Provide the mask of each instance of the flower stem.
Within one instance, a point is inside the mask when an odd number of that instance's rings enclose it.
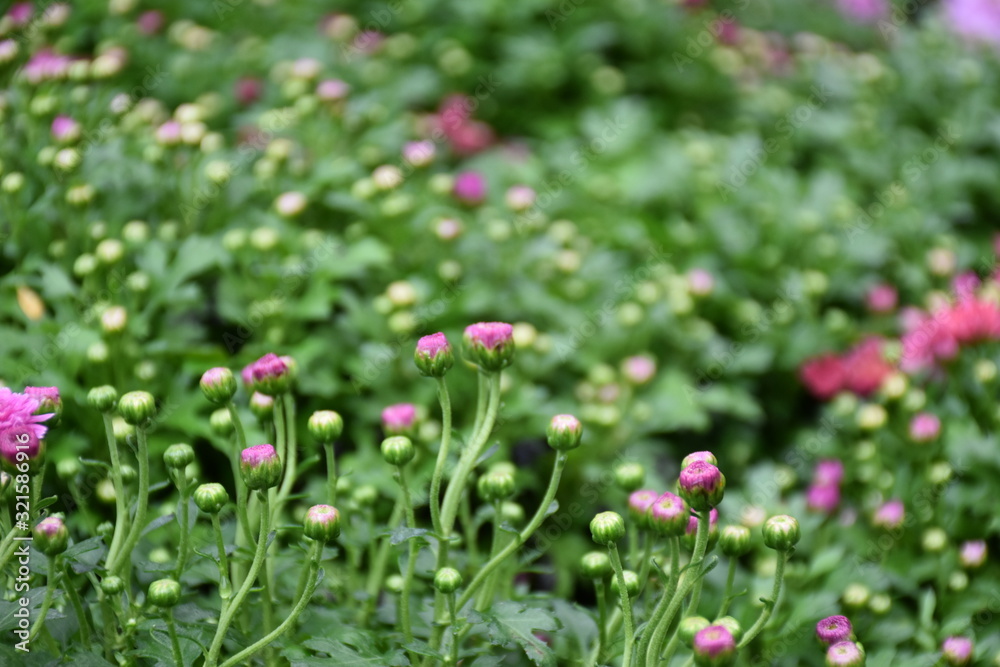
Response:
[[[775,571],[773,588],[771,598],[763,600],[764,606],[758,618],[753,625],[744,635],[742,639],[739,643],[737,648],[742,648],[749,644],[763,629],[770,617],[777,602],[781,591],[784,575],[785,565],[790,552],[778,552],[778,558]]]
[[[680,550],[680,538],[675,536],[670,538],[669,542],[671,555],[671,567],[665,589],[653,611],[643,633],[638,654],[640,661],[649,657],[648,652],[654,633],[674,596],[678,581],[679,558]]]
[[[383,582],[391,545],[390,541],[391,535],[384,535],[378,547],[374,559],[369,562],[369,575],[366,587],[368,597],[359,614],[359,624],[366,627],[370,616],[374,612],[380,590]],[[388,524],[390,531],[394,529],[402,517],[404,509],[402,501],[398,500],[395,505]]]
[[[268,543],[269,527],[269,515],[268,498],[266,492],[259,492],[258,497],[261,505],[260,518],[260,529],[254,558],[247,576],[229,605],[221,612],[216,632],[214,637],[204,667],[213,667],[217,665],[219,656],[226,633],[231,622],[235,611],[240,609],[246,597],[249,593],[265,560]]]
[[[233,667],[244,662],[255,653],[272,643],[295,623],[311,599],[317,585],[319,565],[322,557],[323,544],[317,541],[313,543],[310,550],[307,581],[303,592],[289,614],[279,626],[266,635],[224,662],[220,667]]]
[[[442,416],[442,424],[441,441],[435,466],[430,485],[430,509],[433,529],[438,534],[442,534],[441,519],[441,504],[440,491],[441,483],[450,448],[452,425],[452,416],[450,395],[444,378],[440,376],[437,380],[438,388],[438,395]]]
[[[172,651],[176,667],[184,667],[183,655],[181,651],[175,623],[173,615],[173,610],[168,608],[165,612],[165,618],[171,643]]]
[[[691,560],[682,578],[678,582],[676,590],[670,597],[670,602],[654,630],[646,656],[645,665],[655,665],[659,663],[667,633],[682,603],[695,584],[701,577],[701,569],[708,542],[710,516],[709,512],[699,512],[699,518],[695,545]],[[692,611],[689,605],[688,612]]]
[[[91,646],[91,627],[78,593],[72,584],[71,579],[71,569],[68,562],[64,560],[62,564],[63,566],[63,579],[65,583],[65,590],[70,600],[77,618],[80,629],[81,639],[85,649],[89,650]]]
[[[275,413],[283,412],[283,419],[285,447],[285,476],[278,492],[278,504],[275,509],[279,507],[289,495],[296,479],[297,469],[297,444],[295,418],[295,403],[291,395],[286,393],[280,397],[280,406],[275,406]]]
[[[232,585],[230,581],[230,572],[221,525],[218,513],[211,514],[211,519],[216,540],[216,544],[219,556],[219,590],[223,608],[227,605],[232,592]]]
[[[418,538],[414,537],[407,541],[409,550],[407,565],[403,574],[403,584],[399,599],[400,619],[405,642],[409,644],[413,639],[413,635],[410,614],[410,595],[417,556],[419,547]],[[415,516],[410,497],[409,488],[406,478],[404,466],[396,466],[396,476],[400,489],[400,500],[403,505],[407,525],[412,529],[416,528]]]
[[[730,559],[724,595],[720,608],[715,618],[719,618],[725,616],[732,601],[731,596],[735,578],[737,561],[735,557]]]
[[[121,470],[121,464],[117,442],[114,435],[112,422],[110,414],[104,412],[103,419],[112,467],[111,473],[115,492],[116,512],[114,532],[105,561],[107,565],[113,564],[121,547],[122,541],[125,537],[129,522],[129,518],[126,504],[124,487]]]
[[[237,507],[238,521],[243,531],[246,544],[254,544],[247,513],[248,497],[247,490],[242,482],[240,473],[239,460],[242,450],[247,448],[247,444],[244,427],[234,403],[230,401],[226,405],[235,428],[236,440],[236,447],[231,456],[231,462],[237,494]]]
[[[452,592],[447,595],[447,602],[449,613],[451,618],[452,632],[452,642],[450,650],[450,654],[449,665],[458,666],[459,647],[460,639],[458,634],[459,630],[456,616],[457,612],[456,597],[456,593]]]
[[[189,551],[189,513],[188,482],[184,468],[175,471],[177,487],[180,495],[177,514],[180,527],[180,536],[175,579],[179,582],[184,571]]]
[[[606,579],[594,579],[595,591],[598,609],[598,638],[595,652],[596,656],[595,663],[600,664],[603,659],[603,655],[607,645],[607,609],[608,585]]]
[[[608,546],[612,565],[618,584],[625,631],[625,642],[622,666],[627,667],[631,666],[631,658],[635,636],[635,628],[633,619],[631,602],[626,587],[622,563],[618,551],[617,544],[611,542]]]
[[[335,446],[334,442],[324,443],[326,457],[328,496],[328,503],[333,506],[336,506],[337,486],[337,465],[335,455]]]
[[[116,556],[116,560],[111,564],[110,571],[119,576],[123,568],[130,563],[132,553],[138,541],[145,524],[145,520],[148,506],[149,486],[149,468],[147,435],[144,427],[140,424],[136,429],[138,448],[139,482],[139,489],[136,514],[129,531],[128,536],[121,550]]]
[[[29,632],[27,642],[30,643],[38,634],[44,625],[48,610],[50,609],[53,599],[53,594],[56,587],[61,557],[60,555],[54,555],[49,557],[48,562],[48,568],[45,591],[42,604],[37,613],[36,619]]]
[[[502,515],[501,509],[502,505],[502,500],[495,500],[493,504],[494,517],[493,518],[493,528],[490,555],[490,560],[495,559],[501,548],[502,529],[501,531]],[[487,608],[495,595],[496,583],[501,570],[499,567],[488,579],[479,596],[474,609],[481,611]]]

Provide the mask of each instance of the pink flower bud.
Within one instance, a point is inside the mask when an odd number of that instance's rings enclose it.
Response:
[[[279,357],[273,353],[269,353],[245,367],[242,372],[242,378],[249,391],[258,392],[270,396],[276,396],[285,392],[290,388],[293,373],[285,358]]]
[[[513,329],[511,324],[499,322],[481,322],[466,327],[463,340],[472,360],[485,370],[490,371],[498,371],[510,364],[514,352]]]
[[[136,22],[138,28],[141,33],[145,35],[152,35],[158,33],[163,27],[165,20],[162,12],[155,10],[151,10],[142,13],[138,18]]]
[[[898,296],[897,290],[892,286],[884,283],[879,283],[870,288],[866,296],[866,304],[869,310],[875,313],[889,313],[895,310],[897,304]]]
[[[435,144],[431,141],[423,140],[425,141],[415,141],[406,143],[402,150],[402,154],[405,161],[416,167],[422,167],[431,163],[435,157],[436,151]]]
[[[815,485],[828,486],[836,486],[840,484],[843,478],[844,472],[844,467],[842,462],[837,459],[826,459],[818,462],[814,472],[813,480]]]
[[[51,134],[56,141],[62,143],[69,143],[78,139],[80,135],[80,127],[79,123],[70,117],[63,115],[59,115],[53,121],[51,127]]]
[[[696,296],[708,296],[713,292],[714,286],[714,276],[708,271],[701,268],[694,268],[687,273],[687,280],[689,292]]]
[[[350,91],[350,85],[343,81],[338,79],[327,79],[322,81],[317,85],[316,92],[317,99],[327,102],[335,102],[346,98]]]
[[[969,569],[974,569],[980,567],[985,563],[988,552],[986,542],[982,540],[976,540],[974,541],[966,541],[961,546],[959,554],[959,561],[962,566]]]
[[[632,384],[637,385],[641,385],[650,381],[655,375],[657,369],[655,360],[648,356],[640,355],[626,358],[622,365],[622,373],[626,380]]]
[[[470,205],[476,205],[481,203],[485,200],[487,191],[486,183],[484,178],[479,172],[471,171],[467,171],[461,173],[456,176],[453,187],[453,193],[456,198],[463,203]]]
[[[833,513],[839,505],[840,501],[840,491],[838,486],[834,485],[815,484],[808,487],[806,499],[807,507],[812,511],[828,514]]]
[[[416,409],[414,405],[410,403],[401,403],[388,406],[381,412],[381,417],[383,429],[387,434],[394,435],[407,435],[412,434],[416,421]]]
[[[726,484],[725,477],[715,465],[702,461],[694,461],[681,470],[679,477],[679,486],[680,494],[694,510],[704,511],[718,505],[722,500]]]
[[[953,666],[967,665],[971,660],[973,652],[973,644],[970,638],[955,636],[946,638],[942,645],[942,656],[947,664]]]
[[[816,634],[818,639],[822,644],[827,646],[848,640],[852,637],[853,631],[851,623],[847,617],[840,615],[834,615],[826,618],[817,623],[816,630]]]
[[[873,525],[888,530],[897,529],[902,526],[905,516],[905,511],[903,501],[894,499],[886,502],[878,508],[873,516]]]
[[[940,420],[937,416],[930,413],[919,413],[911,419],[909,426],[909,436],[914,442],[923,443],[930,442],[936,439],[940,432],[941,425]]]

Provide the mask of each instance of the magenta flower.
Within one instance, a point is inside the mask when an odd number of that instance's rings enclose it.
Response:
[[[892,286],[885,283],[880,283],[870,288],[866,296],[866,304],[869,310],[875,313],[891,313],[896,307],[898,299],[898,291]]]
[[[648,356],[640,355],[636,355],[625,359],[622,365],[622,371],[626,380],[632,384],[637,385],[641,385],[650,381],[655,375],[657,368],[655,360]]]
[[[703,462],[715,465],[717,464],[717,459],[711,451],[697,451],[686,455],[682,461],[680,466],[682,470],[695,462]]]
[[[471,359],[486,371],[498,371],[510,364],[514,353],[513,328],[511,324],[500,322],[482,322],[467,326],[463,336],[464,343]]]
[[[846,379],[846,368],[842,359],[834,354],[826,354],[808,360],[801,365],[799,373],[801,381],[816,398],[827,400],[845,389]]]
[[[43,414],[35,414],[40,402],[37,398],[24,394],[15,393],[5,387],[0,387],[0,456],[12,464],[18,464],[18,452],[25,453],[29,462],[38,456],[42,440],[47,432],[47,427],[40,424],[53,416],[51,413]]]
[[[928,413],[919,413],[911,419],[909,426],[909,435],[911,440],[920,443],[925,443],[935,440],[939,435],[941,426],[940,419],[935,415]]]
[[[849,641],[843,641],[832,645],[827,651],[826,660],[827,665],[833,667],[859,667],[865,663],[865,655],[855,642]]]
[[[51,134],[56,141],[65,143],[75,141],[80,136],[80,127],[79,123],[70,117],[63,115],[58,115],[53,121],[51,127]]]
[[[682,498],[670,492],[665,492],[657,498],[648,511],[648,525],[660,534],[670,536],[679,536],[685,533],[688,521],[691,516],[690,509]]]
[[[808,509],[826,514],[831,514],[836,510],[840,502],[840,490],[838,486],[834,485],[813,484],[808,488],[806,496],[806,501]]]
[[[417,352],[428,357],[433,358],[444,352],[450,351],[451,347],[449,342],[445,334],[441,332],[437,332],[420,338],[417,343]]]
[[[961,546],[959,554],[959,560],[962,566],[966,568],[973,569],[980,567],[985,563],[988,552],[986,542],[982,540],[965,541]]]
[[[259,79],[251,77],[243,77],[238,80],[234,87],[234,93],[237,100],[241,106],[249,106],[260,98],[263,91],[263,84]]]
[[[713,275],[705,269],[701,268],[695,268],[688,271],[686,276],[689,292],[696,296],[707,296],[711,294],[714,288],[715,281]]]
[[[240,465],[241,475],[248,488],[255,490],[266,489],[277,485],[281,477],[282,471],[282,463],[274,447],[270,444],[259,444],[241,450]]]
[[[837,459],[824,459],[819,462],[815,468],[813,480],[814,484],[826,486],[836,486],[840,484],[843,478],[844,472],[844,467],[842,462]]]
[[[947,23],[956,34],[970,42],[984,42],[989,43],[996,47],[1000,47],[1000,3],[996,0],[945,0],[943,4]]]
[[[402,155],[405,161],[417,167],[425,166],[434,160],[436,153],[436,146],[432,141],[426,140],[409,142],[404,145],[402,151]]]
[[[34,13],[34,9],[31,2],[22,2],[13,4],[8,11],[6,15],[15,26],[22,26],[28,24]]]
[[[317,85],[316,92],[317,98],[323,101],[331,102],[341,100],[347,97],[350,90],[350,85],[340,79],[328,79],[322,81]]]
[[[693,641],[693,649],[697,662],[705,661],[709,664],[727,664],[736,653],[736,642],[730,630],[722,625],[712,625],[702,629],[695,634]]]
[[[726,484],[725,478],[717,466],[707,462],[698,460],[691,463],[682,469],[679,476],[679,488],[680,494],[694,510],[703,511],[719,504],[722,500]]]
[[[35,398],[38,402],[38,406],[35,410],[36,414],[46,414],[51,413],[57,417],[62,411],[62,402],[58,387],[44,387],[26,386],[23,393],[28,396]]]
[[[630,516],[639,526],[644,528],[648,526],[649,522],[648,511],[661,494],[655,491],[647,489],[642,489],[631,493],[628,498],[628,508]]]
[[[150,10],[142,13],[138,18],[136,22],[138,28],[141,33],[145,35],[152,35],[158,33],[162,28],[165,22],[163,13],[157,10]]]
[[[956,666],[967,665],[971,661],[973,650],[973,644],[971,639],[965,637],[955,636],[946,638],[942,645],[942,651],[943,657],[948,665]]]
[[[898,529],[902,524],[905,517],[905,510],[903,502],[897,499],[893,499],[886,502],[877,509],[873,517],[873,524],[887,530]]]
[[[473,205],[482,203],[486,199],[487,188],[485,179],[479,172],[473,171],[468,171],[458,174],[455,179],[453,189],[454,196],[463,203]]]
[[[414,405],[410,403],[401,403],[388,406],[384,408],[381,414],[382,425],[385,432],[392,435],[403,435],[411,432],[416,422],[416,409]]]
[[[269,353],[245,367],[241,372],[242,378],[248,390],[274,396],[281,394],[288,390],[292,374],[287,357],[280,357],[273,353]]]
[[[845,616],[839,615],[835,615],[826,618],[817,623],[816,630],[817,637],[822,644],[827,646],[841,642],[850,639],[853,631],[851,623]]]

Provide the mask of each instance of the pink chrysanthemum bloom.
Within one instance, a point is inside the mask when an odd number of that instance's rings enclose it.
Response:
[[[697,632],[693,640],[692,647],[698,664],[717,664],[721,665],[731,663],[736,653],[736,642],[730,630],[722,625],[713,625],[704,628]]]
[[[636,355],[625,359],[622,365],[622,371],[626,380],[632,384],[637,385],[641,385],[650,381],[654,376],[657,369],[655,360],[648,356],[642,355]]]
[[[51,133],[54,139],[59,142],[68,142],[75,141],[80,135],[80,124],[71,117],[63,115],[58,115],[53,121],[51,127]]]
[[[960,548],[959,557],[960,564],[965,568],[974,569],[980,567],[985,563],[988,551],[986,543],[984,540],[965,541]]]
[[[808,488],[806,496],[807,508],[813,511],[828,514],[833,513],[839,505],[840,501],[840,490],[838,486],[827,484],[813,484]]]
[[[8,388],[0,386],[0,456],[12,464],[18,463],[17,456],[18,452],[26,452],[29,461],[35,459],[39,453],[41,440],[45,435],[48,428],[41,423],[52,417],[52,413],[44,414],[34,414],[40,402],[37,398],[23,394],[13,392]]]
[[[971,660],[973,652],[973,644],[971,639],[965,637],[953,636],[945,639],[942,645],[942,656],[947,664],[954,666],[967,665]]]
[[[891,313],[896,307],[898,299],[898,291],[892,286],[885,283],[880,283],[870,288],[866,296],[866,304],[869,310],[876,313]]]
[[[383,429],[387,434],[394,435],[403,435],[411,432],[416,422],[416,409],[414,405],[410,403],[401,403],[388,406],[381,412],[381,417]]]
[[[903,502],[897,498],[886,502],[876,510],[872,520],[874,525],[888,530],[897,529],[902,525],[905,517],[905,510]]]
[[[462,202],[468,204],[472,205],[481,203],[486,197],[486,183],[484,178],[480,173],[473,171],[467,171],[459,174],[455,179],[453,189],[454,196]]]
[[[291,383],[291,369],[285,357],[279,357],[273,353],[269,353],[245,367],[241,373],[244,382],[249,390],[262,393],[271,396],[275,396],[287,391]]]
[[[859,396],[868,396],[877,390],[882,384],[885,378],[893,369],[892,365],[886,361],[882,353],[883,341],[877,337],[869,337],[848,352],[844,359],[846,387]]]
[[[799,374],[802,382],[811,394],[817,398],[824,400],[830,399],[845,388],[846,374],[845,364],[837,355],[827,354],[807,361],[801,366]]]
[[[1000,0],[945,0],[943,4],[946,20],[955,33],[970,42],[986,42],[1000,48]]]
[[[628,498],[628,508],[630,516],[640,527],[644,528],[648,527],[649,523],[648,511],[660,496],[658,492],[647,489],[642,489],[631,493]]]
[[[816,485],[828,485],[836,486],[840,484],[843,478],[844,472],[844,467],[842,462],[837,459],[825,459],[818,462],[815,469],[813,480]]]
[[[840,615],[834,615],[826,618],[818,622],[816,628],[816,634],[819,641],[823,644],[827,646],[850,639],[853,631],[851,623],[847,617]]]
[[[875,23],[888,14],[889,6],[886,0],[837,0],[837,5],[840,12],[847,17],[859,23]]]
[[[936,439],[940,433],[941,425],[940,419],[937,416],[930,413],[919,413],[911,419],[909,426],[909,435],[911,440],[920,443],[924,443],[932,441]]]

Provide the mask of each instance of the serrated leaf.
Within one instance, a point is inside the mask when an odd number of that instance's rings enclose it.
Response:
[[[36,511],[40,511],[55,504],[58,500],[58,496],[50,496],[39,501],[33,509]]]
[[[99,562],[104,558],[106,551],[103,538],[99,537],[93,537],[73,545],[64,552],[63,556],[71,565],[74,572],[81,573],[90,571],[96,568]]]
[[[549,611],[535,607],[529,607],[520,602],[504,601],[496,604],[487,612],[470,614],[470,622],[476,625],[480,625],[491,643],[509,649],[516,645],[521,647],[525,654],[534,664],[547,666],[556,664],[555,655],[548,645],[536,636],[534,632],[552,632],[558,629],[558,624]]]
[[[397,545],[403,542],[407,541],[416,537],[420,537],[431,534],[431,530],[419,528],[401,527],[393,531],[390,538],[390,544]]]

